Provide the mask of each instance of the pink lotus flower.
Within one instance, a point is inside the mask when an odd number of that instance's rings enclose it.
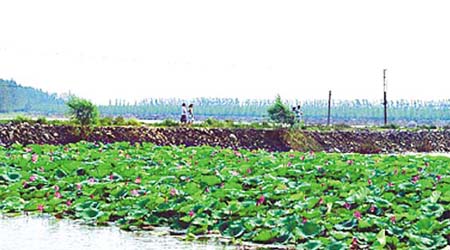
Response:
[[[308,222],[308,219],[305,217],[302,218],[302,223],[304,224]]]
[[[355,211],[354,213],[354,217],[359,220],[362,218],[362,214],[358,211]]]
[[[66,203],[67,206],[71,206],[72,204],[73,203],[69,200],[67,200]]]
[[[25,180],[23,183],[23,188],[27,188],[28,186],[28,184]]]
[[[126,154],[125,158],[126,156],[126,159],[131,159],[131,156],[128,154]]]
[[[373,205],[371,205],[370,210],[371,213],[374,213],[376,209],[377,208]]]
[[[31,182],[34,182],[36,180],[36,176],[35,175],[31,175],[29,178],[30,183]]]
[[[220,185],[221,188],[224,188],[225,183],[224,185],[223,181]]]
[[[82,188],[82,184],[78,183],[76,185],[76,189],[79,190],[83,189]]]
[[[60,190],[59,186],[55,185],[54,188],[55,191],[59,191]]]
[[[368,179],[368,185],[371,186],[373,184],[371,179]]]
[[[59,198],[58,199],[62,198],[62,196],[60,192],[55,192],[55,198]]]
[[[135,180],[136,185],[137,184],[141,184],[141,177],[137,177]]]
[[[139,196],[139,194],[138,190],[134,190],[136,189],[132,190],[131,189],[131,194],[134,196]]]
[[[390,220],[394,225],[396,222],[396,218],[395,215],[391,217]]]
[[[112,181],[114,180],[114,175],[112,174],[109,175],[109,180]]]
[[[416,184],[419,179],[419,176],[417,175],[415,176],[413,176],[411,181],[412,181],[413,184]]]
[[[40,203],[37,207],[38,211],[42,213],[44,210],[44,206],[41,204]]]
[[[395,185],[391,182],[389,182],[388,185],[389,187],[393,187]]]
[[[348,211],[351,207],[351,205],[349,203],[345,202],[343,206],[344,206],[344,209],[345,207]]]
[[[192,211],[189,211],[189,216],[192,217],[195,215],[194,211],[190,210]]]
[[[312,150],[308,153],[312,156],[314,156],[315,152],[314,154],[314,150],[313,152]]]
[[[32,149],[27,147],[26,149],[25,147],[25,152],[29,153],[30,151],[31,153]]]
[[[287,167],[291,167],[292,165],[291,161],[290,163],[289,161],[287,164]]]
[[[324,202],[323,198],[320,198],[318,202],[319,205],[322,205]]]
[[[172,188],[170,191],[170,195],[172,196],[176,196],[178,192],[177,191],[176,189]]]
[[[94,195],[92,193],[90,196],[91,199],[94,199]]]
[[[358,244],[357,238],[353,238],[352,241],[352,247],[356,248],[357,250]]]
[[[441,175],[437,175],[436,178],[438,182],[441,181],[442,177]]]
[[[348,160],[347,163],[349,165],[353,165],[354,161],[352,160]]]
[[[253,173],[252,172],[252,171],[249,167],[247,170],[248,175],[249,174]]]
[[[207,193],[211,192],[210,191],[209,187],[206,187],[205,192]]]
[[[95,179],[91,177],[91,178],[88,179],[88,181],[90,184],[94,184],[95,183]]]
[[[257,201],[256,205],[258,206],[259,205],[263,204],[265,202],[265,198],[264,195],[261,195]]]
[[[33,154],[32,157],[32,159],[31,159],[33,163],[36,163],[38,160],[39,156],[37,154]]]
[[[39,170],[41,171],[39,172],[44,172],[46,170],[42,167],[41,166]]]
[[[240,174],[238,172],[233,170],[232,172],[231,170],[231,175],[233,176],[237,176]]]
[[[300,157],[300,160],[303,161],[305,160],[305,156],[304,155]]]

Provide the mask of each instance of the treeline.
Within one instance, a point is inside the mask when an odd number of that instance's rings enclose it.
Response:
[[[65,102],[55,94],[51,94],[35,88],[22,86],[18,84],[13,80],[6,80],[0,79],[0,113],[22,112],[29,113],[34,113],[44,115],[59,115],[64,113],[66,109]]]
[[[136,117],[142,119],[162,119],[169,118],[176,119],[179,117],[181,109],[181,103],[193,103],[195,108],[195,115],[202,117],[213,117],[218,119],[249,120],[262,120],[267,119],[267,109],[275,101],[270,99],[262,100],[242,100],[230,98],[198,98],[193,100],[171,99],[149,99],[131,104],[125,101],[116,100],[110,102],[110,105],[99,106],[100,114],[110,116],[120,115],[126,117]],[[431,101],[411,100],[397,100],[388,102],[388,113],[389,121],[404,123],[410,121],[414,121],[420,123],[430,123],[435,122],[450,123],[450,98],[449,100]],[[350,123],[354,124],[368,122],[376,124],[380,124],[383,120],[383,110],[382,101],[356,100],[337,100],[332,102],[331,115],[332,121],[336,123]],[[291,101],[286,103],[290,106],[301,104],[305,120],[314,123],[325,123],[327,118],[328,104],[326,100],[308,100],[303,102],[297,101]]]
[[[181,110],[181,103],[193,103],[195,114],[198,120],[203,120],[210,117],[221,120],[250,121],[268,120],[267,108],[275,101],[270,99],[260,100],[242,100],[234,98],[198,98],[190,100],[172,98],[160,99],[150,98],[142,101],[132,103],[122,100],[111,100],[108,105],[99,105],[99,110],[102,117],[114,117],[118,116],[157,120],[172,119],[178,120]],[[64,100],[55,94],[51,94],[29,87],[24,87],[11,80],[0,80],[0,113],[20,112],[37,115],[66,115],[67,109]],[[450,99],[437,101],[403,100],[396,100],[388,102],[388,115],[390,123],[399,123],[404,124],[411,121],[423,124],[438,123],[450,124]],[[347,100],[339,101],[332,101],[331,118],[333,123],[362,124],[381,124],[383,120],[383,110],[382,101],[356,100]],[[286,103],[290,106],[301,104],[305,119],[307,123],[326,123],[328,105],[326,100],[308,100],[304,101],[291,101]]]

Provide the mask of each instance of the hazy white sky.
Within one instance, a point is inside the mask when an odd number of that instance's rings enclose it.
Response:
[[[60,93],[69,91],[98,103],[106,103],[108,99],[118,98],[132,100],[150,97],[175,97],[188,98],[202,96],[253,98],[273,98],[278,92],[283,98],[296,99],[326,98],[330,88],[337,99],[382,99],[382,68],[388,68],[388,97],[395,99],[403,98],[426,99],[450,99],[450,1],[382,0],[373,1],[355,0],[266,1],[262,0],[188,0],[141,1],[135,0],[78,0],[74,1],[56,0],[0,0],[0,78],[13,79],[22,84]]]

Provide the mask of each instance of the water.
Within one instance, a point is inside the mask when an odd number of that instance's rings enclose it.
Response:
[[[84,225],[68,220],[58,220],[52,217],[41,216],[37,217],[22,216],[12,218],[0,216],[0,250],[82,250],[86,249],[125,250],[163,249],[166,250],[188,250],[192,249],[205,250],[228,249],[236,249],[213,243],[195,243],[185,242],[170,236],[157,236],[146,233],[127,232],[119,229],[113,226],[103,227],[97,227]]]

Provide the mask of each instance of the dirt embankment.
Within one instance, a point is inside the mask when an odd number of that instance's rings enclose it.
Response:
[[[18,124],[0,124],[0,146],[9,146],[16,142],[23,144],[64,144],[76,142],[84,139],[88,141],[99,141],[105,143],[110,143],[120,141],[127,141],[131,143],[142,142],[150,142],[160,145],[185,145],[189,146],[206,145],[226,147],[230,148],[261,149],[272,151],[287,151],[291,149],[305,151],[309,150],[333,152],[353,152],[368,153],[391,152],[450,152],[450,131],[420,131],[416,132],[406,131],[367,131],[363,130],[351,131],[316,132],[310,131],[290,131],[285,129],[271,130],[241,129],[227,129],[181,128],[117,127],[99,127],[95,128],[84,136],[80,133],[78,129],[70,126],[58,126],[39,124],[30,125],[26,123]]]

